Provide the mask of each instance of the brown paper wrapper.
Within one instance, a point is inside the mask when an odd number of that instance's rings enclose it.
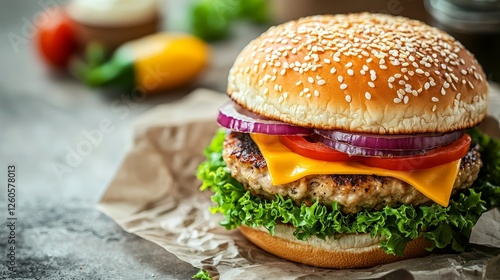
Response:
[[[227,98],[222,94],[203,89],[199,89],[177,102],[159,106],[139,118],[135,124],[133,145],[97,207],[125,230],[157,244],[195,267],[202,267],[223,279],[302,279],[306,277],[316,279],[350,279],[357,278],[374,279],[385,276],[395,279],[484,279],[500,279],[500,244],[500,214],[498,209],[487,212],[483,215],[472,233],[471,242],[482,245],[471,252],[459,254],[437,254],[426,257],[397,262],[368,269],[342,270],[322,269],[289,262],[269,254],[249,243],[237,230],[227,231],[217,224],[223,217],[209,213],[209,209],[212,204],[209,192],[198,191],[200,183],[194,175],[198,165],[204,159],[203,150],[209,143],[217,128],[215,121],[217,109]],[[492,94],[490,115],[500,119],[500,94]],[[491,118],[482,126],[493,134],[500,133],[498,122]]]

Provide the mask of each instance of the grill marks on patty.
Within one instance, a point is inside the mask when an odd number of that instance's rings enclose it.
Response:
[[[386,206],[396,207],[402,204],[415,205],[432,204],[431,200],[407,183],[396,178],[372,175],[339,175],[335,174],[323,175],[311,175],[287,184],[272,186],[266,163],[260,151],[248,134],[233,132],[226,137],[224,144],[223,157],[233,177],[241,183],[254,195],[267,199],[273,199],[277,194],[292,198],[298,206],[303,202],[309,205],[317,201],[322,204],[328,206],[334,201],[338,203],[342,212],[347,213],[355,213],[365,209],[372,209],[379,210]],[[461,161],[459,172],[453,188],[453,193],[471,186],[473,182],[477,177],[481,164],[478,145],[473,143],[468,153]]]

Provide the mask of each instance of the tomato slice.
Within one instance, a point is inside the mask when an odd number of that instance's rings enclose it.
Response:
[[[460,159],[466,155],[470,147],[471,139],[469,135],[464,134],[461,138],[448,145],[437,148],[423,154],[409,157],[386,158],[366,157],[362,159],[362,163],[369,166],[393,170],[405,171],[416,170],[434,167]]]
[[[303,156],[315,159],[327,161],[348,161],[357,159],[359,157],[351,156],[331,148],[321,143],[309,142],[304,137],[300,136],[280,136],[279,139],[282,144],[290,150],[295,153]]]
[[[331,161],[358,161],[368,166],[382,168],[391,170],[408,171],[430,168],[457,160],[465,156],[469,149],[471,139],[469,135],[464,134],[461,138],[449,145],[437,148],[421,155],[405,157],[382,158],[378,157],[370,157],[352,156],[335,150],[321,143],[308,142],[303,136],[280,136],[279,141],[294,153],[307,157],[320,160]]]

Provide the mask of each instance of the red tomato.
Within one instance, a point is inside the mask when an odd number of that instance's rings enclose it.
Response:
[[[50,22],[43,24],[37,26],[37,42],[36,40],[37,47],[43,58],[49,65],[58,68],[62,68],[66,67],[72,55],[77,48],[75,32],[70,18],[66,14],[63,8],[61,6],[56,13],[50,13],[54,15],[52,16]]]
[[[300,136],[280,136],[279,138],[280,142],[284,145],[290,150],[295,153],[303,156],[315,159],[329,161],[347,161],[356,159],[358,157],[352,157],[345,153],[340,152],[329,147],[321,143],[316,143],[307,141],[304,137]]]
[[[293,152],[303,156],[315,159],[329,161],[351,161],[356,160],[368,166],[382,168],[391,170],[408,171],[429,168],[444,164],[464,157],[468,152],[471,141],[470,136],[466,134],[449,145],[437,148],[421,155],[402,157],[387,158],[373,157],[350,156],[344,153],[335,150],[321,143],[314,143],[307,141],[304,137],[298,136],[279,136],[280,142]]]
[[[471,140],[470,135],[464,134],[461,138],[446,146],[439,147],[421,155],[406,157],[384,158],[368,157],[362,158],[362,163],[369,166],[402,171],[416,170],[434,167],[460,159],[466,155],[470,146]]]

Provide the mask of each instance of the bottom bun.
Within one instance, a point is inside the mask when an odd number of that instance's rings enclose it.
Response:
[[[429,241],[421,237],[415,239],[408,243],[403,256],[398,256],[387,254],[379,247],[379,243],[384,239],[380,238],[373,238],[368,234],[354,234],[342,235],[339,239],[327,238],[324,240],[312,236],[305,241],[297,240],[293,235],[294,228],[288,225],[278,224],[275,228],[275,235],[271,236],[267,230],[263,227],[253,228],[243,225],[239,228],[241,233],[249,240],[260,248],[281,258],[296,262],[319,267],[340,269],[353,268],[365,268],[411,258],[421,257],[429,254],[430,252],[424,249],[430,245]]]

